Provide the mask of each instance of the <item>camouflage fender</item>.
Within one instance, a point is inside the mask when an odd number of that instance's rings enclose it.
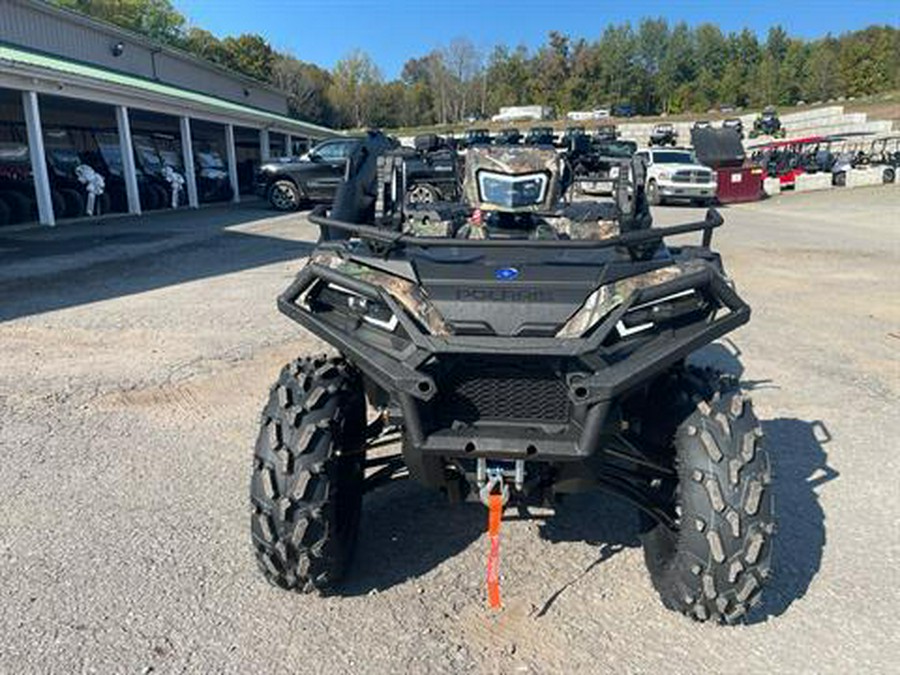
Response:
[[[335,252],[329,251],[322,251],[312,254],[308,263],[322,266],[354,279],[382,288],[405,308],[414,318],[425,326],[432,335],[446,336],[451,334],[451,329],[429,301],[424,289],[406,280],[344,258]]]

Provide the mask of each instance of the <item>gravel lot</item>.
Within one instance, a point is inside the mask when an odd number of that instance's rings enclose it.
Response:
[[[448,507],[440,497],[406,482],[367,496],[356,563],[342,595],[325,599],[288,594],[267,585],[258,573],[249,544],[247,489],[258,411],[282,362],[321,346],[276,311],[274,300],[302,264],[314,231],[301,216],[278,217],[253,207],[60,227],[56,230],[0,233],[0,672],[541,672],[896,672],[900,651],[897,617],[900,553],[898,529],[900,451],[900,186],[887,187],[795,195],[722,210],[728,222],[716,239],[739,289],[755,310],[751,324],[699,356],[735,371],[740,350],[743,383],[752,393],[775,455],[779,520],[775,582],[751,625],[729,628],[699,625],[664,609],[652,589],[636,539],[637,521],[630,508],[600,494],[570,499],[550,519],[512,520],[503,526],[504,611],[494,615],[483,604],[486,511],[477,506]],[[659,208],[657,222],[672,223],[701,215],[695,208]]]

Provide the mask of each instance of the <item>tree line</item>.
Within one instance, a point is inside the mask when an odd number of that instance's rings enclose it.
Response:
[[[783,105],[873,94],[900,88],[900,29],[882,25],[809,41],[791,36],[780,26],[771,27],[764,41],[749,29],[724,34],[715,24],[671,24],[664,19],[643,18],[635,27],[630,23],[607,26],[596,40],[576,39],[552,30],[538,49],[500,45],[481,51],[467,38],[455,38],[446,46],[406,61],[398,79],[387,80],[369,55],[359,49],[347,55],[329,71],[276,50],[259,34],[220,38],[189,24],[168,0],[55,0],[56,4],[100,18],[280,88],[288,94],[289,115],[337,128],[377,126],[391,128],[457,123],[472,117],[490,117],[502,106],[536,104],[552,106],[558,114],[628,103],[637,115],[704,111],[719,105],[748,106]]]

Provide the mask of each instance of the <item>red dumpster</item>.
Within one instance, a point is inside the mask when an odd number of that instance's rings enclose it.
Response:
[[[724,204],[759,200],[761,198],[764,173],[761,167],[746,164],[738,167],[725,167],[717,169],[717,197],[719,202]]]
[[[714,169],[717,175],[717,200],[723,204],[759,200],[763,195],[762,185],[764,176],[761,168],[748,162],[739,133],[731,128],[703,128],[692,130],[691,135],[692,144],[699,162]]]

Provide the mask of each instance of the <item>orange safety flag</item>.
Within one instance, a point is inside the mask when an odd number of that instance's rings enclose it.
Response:
[[[490,494],[488,498],[489,517],[488,524],[488,532],[490,540],[490,549],[487,564],[487,585],[489,606],[493,609],[499,609],[501,604],[500,600],[499,577],[499,552],[500,542],[499,537],[503,506],[501,494]]]

